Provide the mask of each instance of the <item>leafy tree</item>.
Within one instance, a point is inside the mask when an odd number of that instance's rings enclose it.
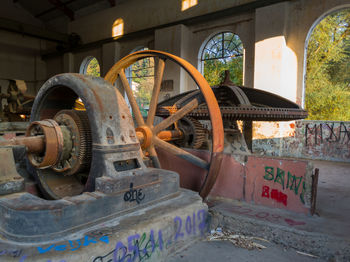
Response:
[[[216,35],[209,40],[204,49],[203,55],[202,57],[204,69],[204,76],[208,82],[212,86],[217,85],[221,83],[223,79],[225,70],[229,70],[231,79],[235,84],[239,85],[243,85],[243,46],[240,38],[236,35],[230,32],[223,32]]]
[[[309,119],[316,120],[331,120],[346,121],[350,120],[350,50],[350,10],[347,9],[328,16],[321,21],[314,29],[309,40],[307,54],[307,72],[305,96],[305,104],[309,114]]]
[[[134,91],[134,95],[138,104],[140,109],[143,116],[147,116],[148,111],[151,98],[154,84],[154,58],[147,58],[138,61],[132,65],[131,76],[131,81]]]
[[[86,74],[89,75],[97,77],[101,76],[100,75],[100,67],[97,59],[96,58],[92,58],[89,63],[86,70]]]
[[[225,70],[230,70],[230,75],[231,81],[237,85],[243,85],[243,56],[232,59],[220,59],[210,60],[204,61],[204,77],[208,82],[210,86],[218,85],[223,81],[224,75]]]

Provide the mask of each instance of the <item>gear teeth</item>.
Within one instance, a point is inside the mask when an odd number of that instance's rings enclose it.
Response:
[[[191,142],[187,141],[175,142],[180,146],[187,146],[194,149],[198,149],[202,147],[203,144],[206,140],[206,131],[198,120],[197,120],[193,118],[185,117],[180,120],[179,125],[181,130],[181,121],[184,121],[190,127],[190,131],[186,128],[183,128],[187,130],[185,137],[189,138],[187,137],[190,135],[194,136],[193,137]]]
[[[87,113],[86,111],[68,110],[61,110],[55,117],[55,119],[62,114],[66,115],[73,120],[76,126],[72,125],[68,127],[73,135],[79,136],[79,142],[73,147],[72,151],[78,152],[77,157],[78,161],[75,160],[71,161],[71,158],[67,159],[72,166],[68,170],[63,170],[56,167],[55,169],[57,172],[61,172],[65,175],[71,175],[82,172],[88,169],[90,165],[92,157],[92,139],[90,126]],[[59,124],[61,124],[66,120],[61,120],[63,121],[58,121]]]

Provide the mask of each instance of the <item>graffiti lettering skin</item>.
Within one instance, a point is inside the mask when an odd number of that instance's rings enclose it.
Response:
[[[273,199],[280,203],[281,203],[286,206],[287,206],[287,200],[288,196],[285,194],[281,192],[276,189],[272,189],[270,194],[270,188],[267,186],[263,186],[262,191],[262,197],[269,198]]]
[[[186,221],[177,215],[174,219],[175,234],[173,238],[167,239],[165,242],[162,231],[155,232],[154,230],[150,230],[149,234],[143,233],[142,235],[138,234],[135,234],[128,237],[125,245],[121,240],[117,242],[115,249],[102,256],[95,257],[92,262],[123,262],[136,261],[141,262],[150,259],[153,254],[161,252],[165,249],[168,249],[171,244],[186,236],[195,235],[199,233],[202,234],[209,230],[208,215],[206,210],[199,210],[199,211],[187,216]]]
[[[22,250],[0,250],[0,256],[6,255],[14,257],[18,257],[22,254]]]
[[[133,183],[130,183],[130,190],[126,192],[125,191],[124,197],[124,201],[128,202],[127,201],[131,202],[136,201],[138,205],[145,197],[146,196],[142,193],[142,189],[136,190],[138,189],[133,189]]]
[[[75,241],[70,240],[69,239],[68,244],[58,245],[53,244],[45,248],[41,247],[37,247],[38,253],[43,254],[50,251],[50,250],[61,251],[75,251],[81,247],[83,246],[85,247],[90,245],[91,244],[95,244],[99,242],[97,241],[103,242],[107,244],[109,243],[109,239],[108,236],[103,236],[98,239],[98,240],[94,238],[89,236],[85,236],[83,239],[73,240]]]
[[[273,223],[284,223],[290,226],[298,226],[305,225],[306,223],[302,221],[298,221],[278,215],[269,213],[270,212],[265,212],[257,211],[246,207],[235,205],[233,205],[229,207],[223,207],[221,208],[227,211],[233,212],[247,216],[253,217],[256,218]]]
[[[308,146],[312,144],[312,142],[316,145],[326,142],[331,143],[337,143],[348,144],[350,140],[350,126],[347,127],[344,122],[340,122],[339,125],[336,123],[325,123],[313,124],[307,123],[305,127],[305,145]]]
[[[272,181],[281,185],[282,190],[288,189],[292,191],[297,195],[299,194],[300,201],[305,204],[304,196],[306,189],[304,176],[297,177],[288,171],[286,177],[286,172],[278,167],[276,168],[268,166],[265,166],[265,173],[263,178],[268,181]],[[284,202],[284,197],[282,192],[276,191],[272,192],[271,190],[271,198],[283,203],[288,203],[286,198]],[[263,187],[263,192],[262,197],[267,197],[266,191],[267,189]]]

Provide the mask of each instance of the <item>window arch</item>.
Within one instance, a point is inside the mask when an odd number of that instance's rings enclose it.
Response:
[[[333,10],[322,16],[314,23],[310,30],[306,40],[305,49],[303,101],[304,107],[308,110],[309,114],[308,119],[315,120],[329,120],[350,121],[350,114],[348,110],[350,106],[350,21],[350,8],[345,9]]]
[[[124,22],[122,18],[118,18],[118,20],[117,18],[113,24],[112,29],[112,37],[116,37],[120,36],[124,34]]]
[[[81,64],[79,72],[80,74],[84,74],[93,76],[98,77],[100,76],[100,66],[98,61],[95,57],[91,56],[89,56],[85,58]]]
[[[243,45],[238,35],[234,34],[231,32],[220,32],[209,39],[203,46],[200,52],[200,57],[199,68],[201,72],[211,86],[217,85],[221,82],[225,69],[230,71],[231,80],[238,85],[243,85],[243,68],[244,52]]]

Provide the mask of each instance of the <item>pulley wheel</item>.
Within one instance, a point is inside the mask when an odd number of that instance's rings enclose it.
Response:
[[[165,52],[150,50],[146,50],[133,53],[123,58],[112,67],[105,76],[105,80],[113,84],[118,79],[120,79],[128,98],[136,121],[137,131],[147,134],[147,138],[142,141],[141,145],[149,156],[153,162],[153,166],[160,167],[160,165],[155,147],[164,150],[190,162],[194,165],[206,170],[207,172],[199,191],[202,198],[206,198],[214,185],[221,166],[222,158],[222,154],[224,147],[224,137],[223,124],[219,107],[212,89],[204,78],[195,67],[183,59]],[[210,161],[208,162],[181,148],[167,142],[157,136],[160,132],[175,124],[193,110],[199,106],[202,102],[195,98],[191,100],[185,105],[178,110],[174,108],[173,113],[168,117],[158,124],[154,126],[154,120],[157,107],[160,90],[166,63],[166,61],[172,61],[186,71],[200,90],[208,107],[212,129],[212,145]],[[126,76],[125,70],[134,63],[144,58],[154,58],[157,62],[155,68],[155,80],[147,118],[145,122]]]

